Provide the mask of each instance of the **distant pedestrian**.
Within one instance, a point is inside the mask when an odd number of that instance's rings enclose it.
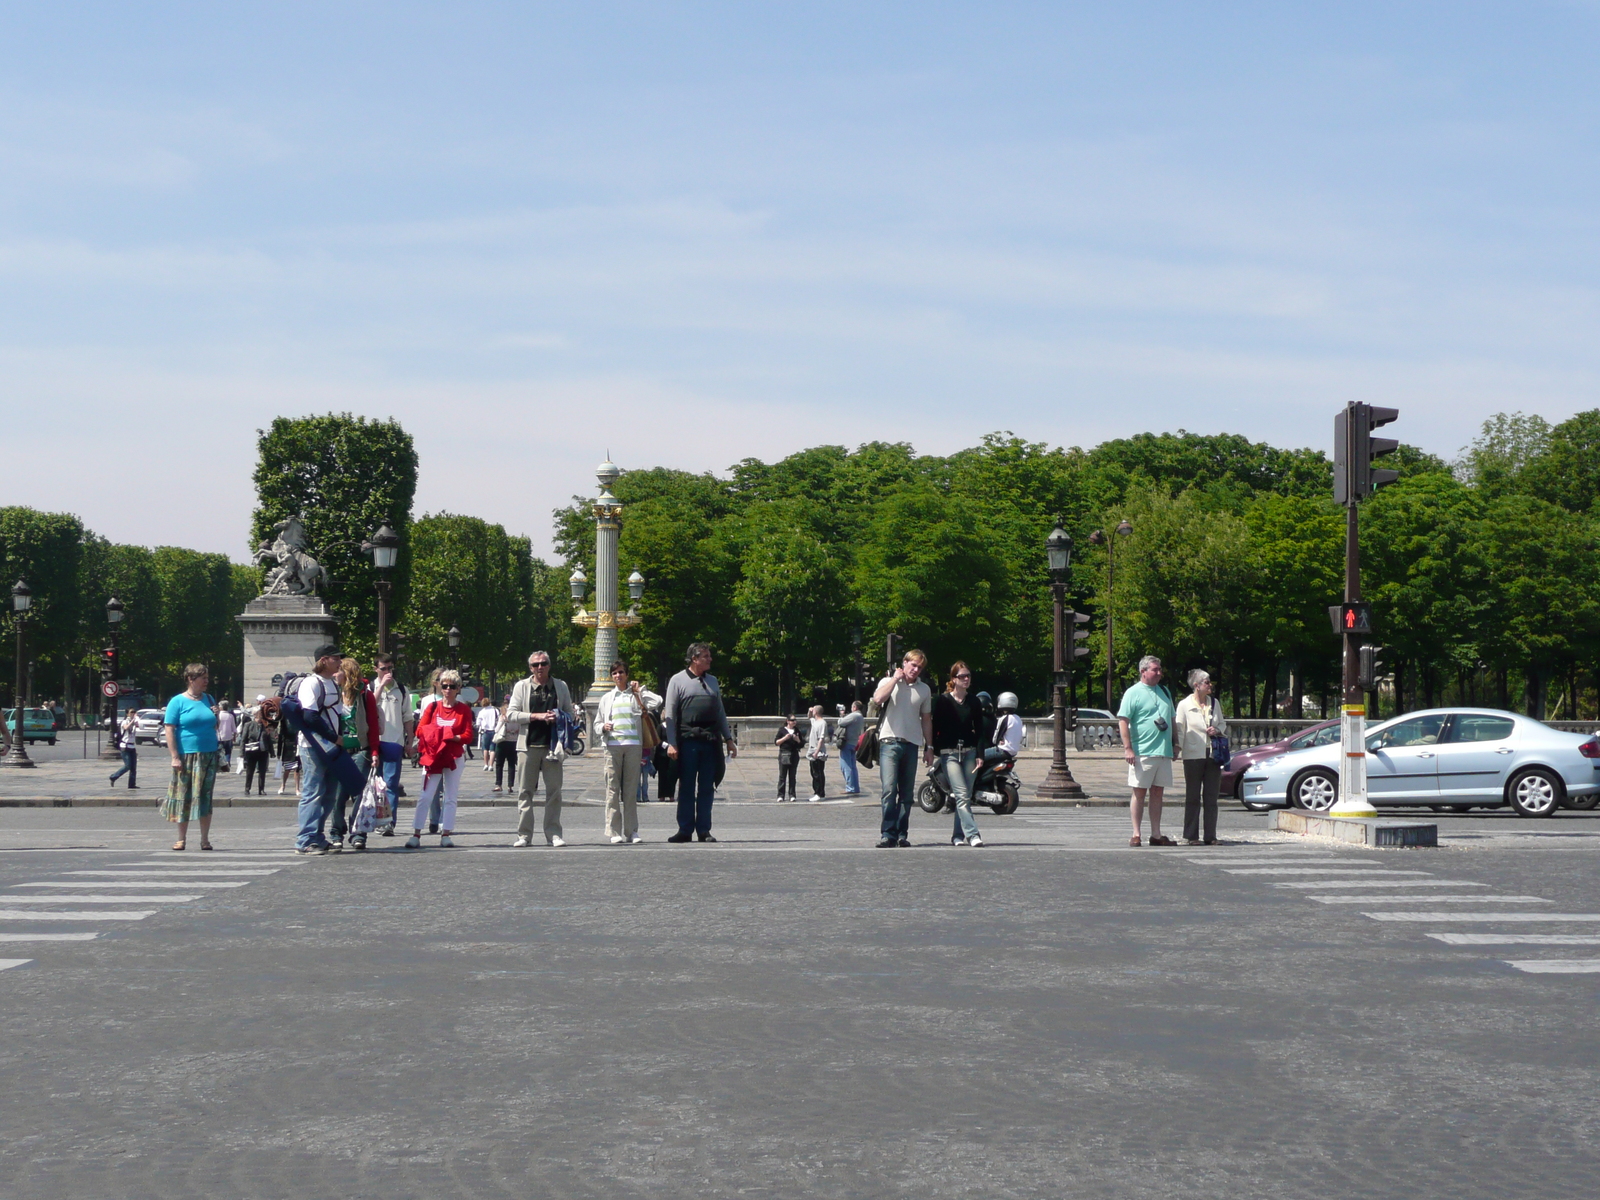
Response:
[[[1132,794],[1130,805],[1133,827],[1129,846],[1140,846],[1142,819],[1148,794],[1150,822],[1150,846],[1174,846],[1174,840],[1159,834],[1164,790],[1172,786],[1174,704],[1170,694],[1161,682],[1163,672],[1160,660],[1148,654],[1139,663],[1140,680],[1124,692],[1118,714],[1125,759],[1129,765],[1128,781]]]
[[[302,778],[298,811],[297,850],[301,853],[327,853],[331,848],[325,832],[326,824],[338,795],[339,784],[329,765],[342,743],[341,721],[347,711],[335,678],[344,659],[337,645],[329,643],[316,648],[314,670],[299,681],[296,694],[301,710],[302,731],[298,740]]]
[[[252,779],[256,781],[257,795],[264,795],[264,791],[270,757],[271,738],[262,722],[259,710],[253,709],[247,711],[244,719],[238,729],[238,741],[245,780],[244,795],[250,795]]]
[[[972,783],[977,756],[989,743],[987,718],[977,697],[971,694],[972,672],[964,662],[957,661],[950,669],[945,691],[934,702],[932,716],[932,746],[942,760],[955,807],[951,839],[952,845],[978,847],[984,845],[972,809]]]
[[[1182,760],[1185,780],[1184,839],[1189,844],[1215,845],[1216,835],[1221,766],[1214,756],[1212,738],[1227,736],[1227,722],[1213,693],[1214,683],[1206,670],[1194,669],[1187,678],[1192,691],[1175,708],[1178,757]],[[1202,840],[1202,811],[1204,836]]]
[[[394,675],[395,660],[392,653],[382,652],[375,657],[375,675],[371,687],[379,716],[378,755],[391,815],[389,821],[379,829],[380,836],[392,836],[396,827],[402,765],[412,743],[414,724],[410,694]]]
[[[738,755],[726,715],[718,681],[709,671],[714,656],[708,643],[695,642],[686,649],[686,669],[674,675],[668,683],[663,712],[665,741],[669,758],[678,764],[678,832],[666,840],[685,844],[697,836],[701,842],[716,842],[711,832],[714,784],[725,747],[727,759]]]
[[[416,729],[418,752],[425,773],[413,820],[413,834],[404,845],[408,849],[420,848],[423,824],[436,794],[441,796],[438,819],[441,849],[453,847],[453,826],[456,814],[460,781],[467,761],[465,755],[474,735],[474,710],[456,699],[462,686],[459,672],[445,669],[437,678],[442,698],[424,709]]]
[[[810,723],[808,729],[806,755],[810,772],[813,792],[808,802],[820,802],[826,798],[826,763],[828,755],[828,729],[823,707],[817,704],[809,710]]]
[[[855,757],[855,752],[864,727],[865,718],[861,701],[854,701],[846,713],[841,716],[838,725],[837,742],[840,750],[839,763],[847,797],[860,794],[859,767]]]
[[[515,683],[508,706],[508,719],[525,728],[522,781],[518,795],[519,821],[514,847],[530,847],[534,833],[533,791],[542,784],[544,798],[542,829],[548,845],[558,848],[566,845],[561,822],[564,750],[558,743],[558,718],[563,714],[574,722],[582,720],[565,682],[551,677],[551,661],[548,653],[538,649],[528,657],[530,676]]]
[[[882,714],[879,726],[879,758],[882,818],[878,848],[909,847],[909,815],[915,794],[919,756],[926,764],[933,762],[931,713],[934,701],[930,687],[919,678],[926,665],[926,655],[919,649],[905,651],[901,665],[879,682],[872,698]]]
[[[506,719],[510,701],[505,701],[497,710],[498,720],[494,736],[494,761],[495,779],[493,793],[501,793],[505,787],[515,791],[518,759],[518,730]]]
[[[219,769],[225,772],[231,769],[231,756],[237,733],[237,719],[230,702],[225,699],[219,702],[217,709],[217,733],[220,754],[219,761]]]
[[[206,691],[208,672],[203,664],[189,664],[185,669],[186,690],[168,702],[164,715],[165,737],[171,758],[172,776],[161,813],[170,821],[178,824],[177,840],[172,849],[180,851],[186,848],[187,829],[191,820],[199,820],[202,850],[212,850],[209,838],[215,777],[218,763],[217,719],[212,698]]]
[[[777,802],[782,803],[796,801],[796,777],[799,760],[805,744],[805,735],[797,728],[796,716],[789,714],[777,732],[775,739],[778,755],[779,772]]]
[[[122,767],[110,776],[112,786],[123,773],[128,775],[127,787],[131,790],[136,790],[138,755],[136,732],[137,726],[137,711],[130,708],[120,724],[114,728],[114,734],[121,757]]]
[[[298,799],[300,795],[302,777],[297,735],[290,729],[286,720],[268,720],[265,726],[267,733],[274,741],[274,753],[279,761],[275,773],[280,783],[278,795],[286,795],[285,789],[292,774],[294,786],[294,796]]]
[[[638,784],[642,753],[644,715],[647,710],[647,694],[637,681],[631,680],[626,662],[618,657],[611,666],[612,689],[599,699],[596,715],[597,727],[604,746],[605,817],[606,831],[611,844],[638,843],[644,841],[638,830],[637,805]]]
[[[500,712],[493,704],[486,692],[480,699],[475,719],[475,727],[477,734],[479,747],[483,753],[483,761],[482,772],[489,772],[493,767],[496,747],[495,736],[500,723]]]
[[[375,759],[381,723],[375,698],[366,686],[356,659],[343,658],[337,677],[346,714],[342,717],[341,736],[343,748],[353,756],[361,770],[363,785]],[[339,782],[335,798],[331,831],[333,849],[341,850],[352,819],[361,802],[362,787],[351,788]],[[351,836],[352,848],[366,850],[366,834]]]

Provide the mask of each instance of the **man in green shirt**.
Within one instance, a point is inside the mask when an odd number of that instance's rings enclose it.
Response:
[[[1164,788],[1172,786],[1174,704],[1170,694],[1161,684],[1162,666],[1158,657],[1147,655],[1139,663],[1140,681],[1124,693],[1118,715],[1132,797],[1130,805],[1133,827],[1130,846],[1141,846],[1141,825],[1148,793],[1152,846],[1172,846],[1177,843],[1159,833]]]

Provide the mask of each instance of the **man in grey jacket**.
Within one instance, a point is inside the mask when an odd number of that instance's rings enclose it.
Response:
[[[701,842],[716,842],[710,831],[716,769],[724,746],[729,759],[738,753],[726,718],[717,678],[709,673],[713,654],[708,644],[696,642],[687,647],[686,669],[669,679],[663,711],[664,735],[668,756],[679,764],[678,797],[678,832],[666,840],[685,844],[697,836]]]
[[[563,766],[561,759],[550,755],[558,711],[566,713],[574,721],[582,720],[566,683],[550,677],[551,661],[547,652],[537,649],[529,657],[530,676],[514,684],[506,715],[506,723],[525,728],[524,742],[525,756],[518,797],[519,821],[515,847],[530,847],[534,830],[533,791],[536,780],[542,780],[545,794],[543,834],[552,847],[565,846],[560,818],[562,800]]]

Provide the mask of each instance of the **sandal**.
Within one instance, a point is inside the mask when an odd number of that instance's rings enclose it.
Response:
[[[200,848],[203,851],[211,851],[215,848],[208,842],[203,842]]]
[[[1140,847],[1142,844],[1141,837],[1136,834],[1129,839],[1129,847]]]
[[[172,846],[172,850],[177,851],[183,851],[185,848],[185,842],[177,842]]]

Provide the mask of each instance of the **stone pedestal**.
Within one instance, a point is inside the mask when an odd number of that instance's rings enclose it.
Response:
[[[249,602],[244,612],[236,618],[243,628],[244,650],[244,671],[243,700],[248,705],[258,694],[275,695],[278,687],[272,681],[274,676],[309,672],[314,666],[312,654],[318,645],[337,640],[337,623],[321,599],[314,596],[263,596]]]

